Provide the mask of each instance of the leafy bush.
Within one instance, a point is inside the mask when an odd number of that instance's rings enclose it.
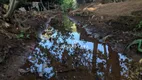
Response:
[[[26,34],[24,31],[20,31],[20,34],[17,35],[17,38],[20,39],[24,39],[25,38],[29,39],[30,37],[29,38],[30,34]]]
[[[69,9],[75,9],[77,7],[77,3],[76,0],[60,0],[61,5],[61,9],[65,12]]]

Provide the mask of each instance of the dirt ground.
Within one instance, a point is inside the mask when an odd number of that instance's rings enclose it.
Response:
[[[52,15],[58,14],[58,11],[55,11],[39,12],[34,11],[36,12],[30,11],[32,12],[26,12],[16,11],[14,15],[8,20],[6,20],[6,21],[1,18],[0,21],[0,78],[1,78],[0,80],[22,80],[21,78],[19,79],[19,78],[23,72],[21,71],[20,70],[21,66],[23,66],[27,58],[32,51],[33,47],[34,48],[38,41],[37,40],[37,35],[40,30],[43,30],[41,25],[45,24],[49,17],[54,16]],[[24,35],[23,37],[19,37],[20,34]],[[24,26],[19,25],[19,23],[24,24]],[[31,80],[31,77],[30,79],[26,79],[22,78],[25,80]],[[29,36],[30,37],[26,37],[27,33]],[[21,32],[22,30],[23,32],[23,33]]]
[[[100,4],[91,3],[93,4],[87,4],[86,6],[82,6],[78,9],[70,12],[69,15],[76,20],[84,25],[84,24],[88,24],[87,28],[91,33],[92,31],[92,35],[98,34],[103,38],[109,35],[112,35],[108,40],[109,43],[115,51],[122,53],[126,53],[127,54],[135,60],[137,61],[141,58],[140,54],[142,53],[137,52],[135,45],[131,50],[125,50],[126,47],[129,43],[138,38],[142,38],[142,36],[136,36],[137,32],[140,32],[142,31],[140,30],[136,31],[136,32],[134,31],[133,30],[138,23],[142,20],[142,14],[141,16],[142,10],[142,0],[130,0],[132,1],[116,3]],[[17,12],[15,16],[16,16],[18,20],[12,17],[11,19],[7,21],[7,22],[2,19],[0,19],[0,76],[1,80],[18,80],[22,73],[22,71],[19,71],[20,67],[23,65],[26,60],[27,57],[32,50],[32,49],[35,45],[37,41],[35,35],[36,37],[36,32],[38,32],[37,30],[41,29],[40,26],[46,22],[48,18],[54,15],[59,14],[61,13],[57,11],[48,11],[46,12],[39,12],[41,13],[35,12],[25,12],[27,13],[21,12]],[[21,26],[20,28],[17,21],[22,21],[23,18],[26,19],[23,23],[24,24],[24,28],[22,30],[26,31],[25,32],[24,34],[29,34],[30,34],[30,38],[25,37],[25,35],[24,35],[24,39],[22,36],[22,39],[17,37],[16,35],[21,34],[20,29],[21,31]],[[31,75],[29,75],[29,79],[20,78],[20,80],[35,80],[35,76]]]
[[[111,35],[112,36],[108,38],[109,42],[109,43],[113,48],[114,50],[118,52],[127,54],[135,60],[139,60],[141,57],[141,53],[137,52],[136,46],[131,49],[133,50],[126,50],[126,48],[130,42],[131,44],[131,42],[136,39],[140,39],[142,38],[141,34],[140,36],[138,35],[142,33],[141,32],[141,29],[135,30],[137,31],[134,30],[135,28],[139,23],[142,19],[142,14],[141,16],[142,10],[142,1],[140,0],[133,0],[129,1],[116,3],[111,3],[103,4],[99,3],[95,4],[95,3],[84,5],[86,6],[82,6],[76,10],[70,11],[69,15],[75,19],[79,22],[83,24],[87,24],[89,25],[85,28],[89,29],[89,33],[90,31],[92,35],[98,34],[102,37],[101,38],[105,37],[109,35]]]

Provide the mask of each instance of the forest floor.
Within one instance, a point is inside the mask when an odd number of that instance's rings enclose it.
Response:
[[[138,31],[136,27],[142,19],[142,1],[140,0],[132,0],[132,1],[116,3],[101,4],[97,4],[93,3],[81,6],[77,9],[70,12],[69,15],[70,16],[76,20],[84,25],[85,24],[89,24],[86,28],[90,29],[88,30],[94,34],[91,35],[94,35],[99,34],[102,38],[109,35],[113,35],[108,39],[109,44],[113,47],[114,50],[121,53],[125,53],[132,57],[133,59],[137,61],[141,58],[140,54],[137,54],[136,46],[133,47],[132,51],[130,50],[125,50],[126,46],[134,40],[140,38],[142,38],[141,31],[139,28]],[[0,76],[1,80],[18,80],[19,76],[25,71],[20,71],[21,66],[24,64],[27,57],[37,43],[37,40],[35,36],[37,31],[41,25],[45,23],[49,17],[60,13],[57,11],[55,11],[51,10],[53,11],[41,12],[17,12],[15,16],[18,18],[13,18],[13,16],[10,20],[4,21],[1,17],[0,22]],[[29,74],[29,79],[19,79],[22,80],[35,80],[36,77],[32,75],[30,76]],[[21,22],[20,23],[24,24],[25,29],[21,29],[19,26],[19,21]],[[24,22],[21,20],[25,19],[25,21]],[[24,31],[24,33],[19,31]],[[29,37],[26,36],[28,35]]]
[[[0,19],[0,76],[1,80],[23,80],[18,78],[24,72],[19,69],[25,64],[27,58],[30,54],[34,48],[38,41],[37,38],[37,33],[38,35],[41,29],[41,31],[44,29],[42,25],[46,23],[50,17],[60,12],[57,11],[52,11],[54,10],[50,11],[43,12],[31,11],[27,12],[17,11],[14,15],[14,16],[7,20]],[[25,80],[30,80],[36,77],[31,75],[32,77],[29,76],[29,79],[22,79]],[[21,24],[23,25],[20,25]]]
[[[133,0],[129,1],[116,3],[109,3],[105,4],[97,3],[98,4],[94,3],[88,4],[84,6],[84,5],[77,9],[76,10],[70,11],[69,15],[71,16],[79,22],[83,24],[87,24],[89,25],[85,28],[88,28],[91,33],[92,31],[92,35],[94,35],[99,34],[102,38],[107,36],[110,35],[112,36],[109,39],[108,37],[109,43],[113,48],[114,50],[118,52],[127,54],[131,57],[137,60],[138,60],[142,57],[138,55],[136,55],[137,53],[141,55],[141,53],[137,51],[137,49],[135,45],[132,49],[133,50],[126,50],[126,48],[133,40],[140,39],[142,38],[142,32],[141,34],[142,29],[140,29],[137,27],[140,22],[142,19],[142,1],[140,0]]]

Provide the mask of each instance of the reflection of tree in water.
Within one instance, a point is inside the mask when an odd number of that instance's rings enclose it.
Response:
[[[77,79],[80,79],[79,76],[83,78],[80,80],[84,80],[88,79],[85,77],[89,77],[90,79],[91,80],[96,80],[99,78],[103,80],[120,80],[124,79],[125,80],[129,80],[129,78],[128,76],[132,74],[129,69],[133,68],[128,66],[130,66],[129,64],[130,60],[126,57],[121,54],[116,53],[118,52],[113,51],[111,47],[109,45],[103,44],[99,44],[97,40],[91,42],[93,45],[93,49],[82,48],[82,45],[77,42],[74,43],[75,39],[75,35],[74,35],[70,26],[71,26],[75,25],[67,19],[69,18],[65,18],[60,26],[53,26],[55,29],[52,31],[54,32],[49,40],[41,41],[38,47],[43,54],[48,58],[50,62],[49,66],[53,66],[55,71],[57,72],[56,75],[58,74],[58,78],[64,79],[60,77],[59,76],[60,76],[64,77],[65,75],[69,77],[66,79],[73,79],[75,74]],[[89,38],[85,36],[85,32],[80,35],[80,39],[82,35],[83,37],[84,38]],[[74,44],[69,43],[69,38],[73,43]],[[99,46],[101,45],[101,50],[99,50]],[[60,24],[60,22],[57,22],[56,25]],[[86,42],[87,44],[87,41],[84,41],[84,46]],[[53,25],[54,21],[50,24]],[[65,73],[63,76],[62,73]],[[132,70],[133,71],[136,69]]]
[[[70,69],[83,68],[81,69],[88,70],[88,72],[92,71],[92,75],[93,74],[97,76],[100,76],[102,78],[109,79],[118,78],[115,80],[119,80],[120,78],[120,67],[118,57],[118,53],[115,52],[111,50],[111,48],[110,47],[108,51],[112,54],[108,54],[105,45],[104,48],[104,55],[103,53],[98,51],[98,45],[97,41],[94,45],[94,49],[93,51],[85,49],[86,48],[81,48],[81,45],[79,43],[73,44],[75,45],[68,44],[68,43],[67,39],[69,38],[74,39],[72,34],[70,33],[67,34],[69,35],[62,35],[62,33],[60,32],[58,32],[57,35],[53,36],[51,41],[53,42],[52,46],[49,49],[50,56],[52,54],[54,54],[52,58],[54,58],[56,62],[60,62],[65,65]],[[102,62],[98,62],[97,59],[103,59],[103,61]]]
[[[100,79],[107,80],[137,80],[141,79],[140,73],[142,72],[142,69],[140,69],[140,65],[141,66],[138,62],[134,61],[131,60],[133,59],[130,59],[127,57],[123,55],[112,50],[112,48],[108,45],[109,46],[105,46],[103,45],[104,52],[103,50],[103,52],[101,51],[97,51],[96,58],[96,74],[102,78]]]
[[[51,47],[49,49],[50,52],[55,53],[54,55],[56,58],[58,60],[64,63],[65,64],[71,64],[69,65],[71,68],[71,65],[73,69],[74,66],[85,65],[87,65],[87,63],[82,63],[85,62],[88,60],[84,60],[89,57],[85,57],[89,55],[83,55],[85,54],[89,54],[92,52],[89,50],[84,49],[86,48],[82,48],[80,47],[82,46],[77,43],[73,45],[68,43],[67,39],[69,39],[67,38],[73,39],[73,35],[69,33],[66,35],[62,35],[62,33],[58,32],[56,36],[51,38],[53,39],[51,40],[53,43]]]
[[[70,21],[68,17],[66,16],[60,16],[60,18],[56,18],[51,21],[51,26],[55,29],[56,29],[63,34],[67,35],[68,33],[72,31],[72,28],[70,27],[72,27],[74,23]]]
[[[92,54],[91,56],[92,51],[88,49],[81,47],[81,45],[80,44],[76,42],[75,44],[68,43],[68,39],[75,40],[74,35],[72,33],[68,32],[67,34],[60,32],[55,32],[55,36],[53,33],[53,37],[52,35],[50,42],[51,43],[53,44],[49,47],[49,45],[43,45],[47,42],[45,41],[44,40],[41,46],[40,44],[40,51],[41,49],[42,53],[46,53],[49,60],[50,58],[51,62],[51,66],[52,64],[59,73],[60,71],[60,67],[64,67],[65,68],[61,69],[62,71],[75,70],[77,69],[75,68],[79,68],[85,70],[90,70],[91,72],[91,64],[92,66],[91,62]],[[86,43],[85,41],[82,43]],[[58,64],[59,62],[60,64],[60,65]]]

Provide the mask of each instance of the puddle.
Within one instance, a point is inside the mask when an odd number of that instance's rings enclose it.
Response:
[[[87,35],[84,28],[81,28],[80,25],[75,24],[75,23],[70,21],[69,18],[66,17],[65,23],[65,27],[63,27],[63,31],[62,32],[60,28],[49,27],[41,36],[42,40],[40,41],[38,45],[28,58],[28,60],[31,64],[31,66],[27,67],[26,70],[28,70],[32,73],[36,74],[41,77],[43,77],[47,80],[52,78],[59,80],[80,80],[78,79],[84,80],[88,79],[93,80],[127,80],[134,79],[131,76],[130,67],[129,67],[131,62],[133,62],[132,60],[121,53],[118,53],[112,50],[110,46],[104,43],[99,43],[98,40],[92,38]]]

